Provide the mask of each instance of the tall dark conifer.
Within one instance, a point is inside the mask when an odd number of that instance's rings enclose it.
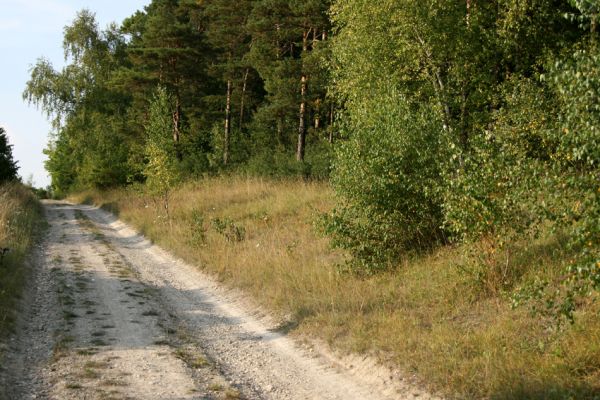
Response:
[[[225,92],[224,101],[224,124],[222,161],[225,166],[229,163],[233,120],[233,103],[234,91],[238,91],[239,105],[238,103],[239,117],[238,126],[242,129],[248,89],[248,81],[250,77],[250,66],[244,57],[249,50],[251,38],[246,26],[252,7],[253,0],[242,0],[234,2],[227,0],[213,0],[207,2],[205,12],[207,23],[207,37],[209,42],[218,52],[217,63],[215,75],[222,81]]]
[[[19,168],[13,158],[12,149],[13,146],[8,143],[8,138],[4,128],[0,127],[0,183],[7,181],[14,180],[17,178],[17,172]]]
[[[275,130],[276,145],[285,149],[295,148],[296,160],[304,161],[307,131],[309,124],[309,115],[313,113],[312,106],[317,104],[315,94],[324,94],[325,88],[324,82],[317,79],[311,84],[312,77],[317,75],[314,60],[310,61],[310,54],[327,36],[329,29],[327,14],[327,1],[317,0],[307,2],[275,0],[260,0],[255,3],[248,27],[252,34],[252,47],[248,57],[264,81],[267,94],[267,101],[259,111],[259,118],[265,121],[269,130]],[[318,127],[322,126],[319,119]]]
[[[252,66],[257,70],[264,82],[264,87],[267,94],[266,101],[257,111],[257,120],[262,125],[258,128],[268,135],[262,139],[262,145],[288,152],[294,142],[294,134],[297,123],[297,112],[300,101],[300,89],[298,85],[300,81],[301,67],[299,60],[302,31],[296,22],[288,1],[280,0],[259,0],[255,4],[247,26],[252,34],[252,45],[249,55]]]
[[[319,105],[320,95],[323,93],[325,86],[319,87],[319,83],[318,76],[321,72],[319,66],[321,59],[316,62],[310,53],[317,48],[319,42],[326,40],[329,29],[329,24],[327,15],[327,11],[329,7],[328,1],[320,0],[310,0],[308,1],[296,1],[290,2],[291,9],[294,14],[302,32],[301,72],[300,81],[300,96],[299,117],[298,134],[296,150],[296,157],[297,161],[304,161],[306,142],[309,97],[313,97],[314,105]],[[320,123],[316,121],[315,128],[318,129]]]
[[[154,0],[143,12],[139,12],[124,21],[122,31],[131,38],[128,48],[130,66],[122,71],[119,79],[122,86],[130,91],[143,104],[157,85],[163,85],[173,95],[173,141],[180,142],[183,119],[193,113],[198,105],[198,98],[204,92],[206,81],[205,77],[206,69],[205,45],[203,41],[203,28],[194,17],[202,7],[195,3],[176,0]]]

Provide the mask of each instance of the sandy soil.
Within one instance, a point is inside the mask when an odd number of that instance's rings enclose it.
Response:
[[[47,201],[45,206],[50,228],[45,239],[32,258],[34,271],[30,287],[23,303],[24,311],[15,335],[4,345],[9,348],[0,368],[0,398],[15,399],[342,399],[434,399],[430,395],[416,388],[399,373],[379,366],[371,360],[359,357],[338,358],[321,344],[299,343],[277,331],[278,322],[261,313],[241,294],[223,288],[197,268],[188,265],[155,246],[110,214],[94,207]]]

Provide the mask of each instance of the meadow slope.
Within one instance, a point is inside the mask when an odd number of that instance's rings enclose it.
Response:
[[[358,276],[344,271],[345,253],[331,250],[328,239],[319,235],[315,226],[321,213],[329,211],[333,205],[333,195],[327,184],[292,180],[273,181],[264,179],[232,177],[207,179],[186,183],[172,194],[170,222],[161,213],[159,203],[133,189],[79,193],[74,200],[100,205],[131,224],[148,238],[228,285],[245,291],[261,305],[284,320],[283,330],[291,335],[325,340],[338,352],[366,354],[414,376],[430,389],[457,398],[522,399],[595,399],[600,392],[600,305],[592,300],[577,312],[575,325],[558,326],[554,320],[532,314],[527,307],[512,309],[510,294],[519,286],[539,276],[552,277],[559,276],[569,256],[560,235],[547,233],[534,240],[516,241],[497,257],[510,273],[503,277],[481,269],[477,261],[478,245],[446,246],[425,255],[411,256],[399,261],[394,271],[372,276]]]

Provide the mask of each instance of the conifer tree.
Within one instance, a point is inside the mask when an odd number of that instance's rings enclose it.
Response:
[[[307,2],[274,0],[259,0],[255,4],[247,27],[252,34],[252,47],[249,54],[249,59],[264,81],[267,94],[267,101],[258,111],[258,118],[266,123],[276,140],[270,141],[278,147],[287,149],[294,147],[296,158],[299,162],[304,159],[309,109],[310,99],[314,100],[324,93],[324,85],[317,78],[312,85],[312,77],[317,75],[314,60],[310,61],[309,53],[316,48],[318,43],[327,37],[329,26],[326,12],[328,8],[327,1],[317,0]]]
[[[193,114],[193,109],[198,106],[196,99],[202,94],[206,80],[204,76],[206,72],[204,65],[206,53],[202,37],[202,27],[194,23],[194,15],[199,12],[200,6],[195,3],[172,0],[155,0],[142,12],[138,12],[123,22],[122,32],[131,36],[131,40],[127,48],[129,56],[130,66],[122,70],[119,76],[119,83],[133,93],[138,109],[146,110],[146,100],[157,85],[164,85],[172,94],[175,103],[172,116],[173,122],[172,138],[176,143],[180,141],[185,114]],[[143,122],[144,114],[143,110],[137,117]]]
[[[222,161],[224,165],[228,164],[230,157],[230,148],[232,129],[232,101],[235,90],[239,91],[239,127],[243,126],[244,112],[247,94],[248,82],[250,75],[250,66],[244,58],[245,54],[249,51],[251,38],[246,27],[248,17],[252,8],[253,0],[242,0],[234,3],[228,0],[214,0],[207,3],[205,11],[207,22],[207,37],[209,42],[218,52],[218,64],[216,74],[224,84],[225,94],[225,106]]]
[[[16,163],[13,159],[12,148],[13,146],[8,143],[8,138],[4,128],[0,127],[0,183],[17,179],[17,172],[19,168]]]

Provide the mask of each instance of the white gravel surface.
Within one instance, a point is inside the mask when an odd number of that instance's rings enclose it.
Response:
[[[112,215],[95,207],[47,201],[45,206],[50,228],[45,239],[31,260],[35,267],[30,287],[23,303],[23,315],[17,329],[17,334],[4,344],[8,348],[0,370],[0,398],[15,399],[215,399],[224,398],[263,399],[338,399],[343,400],[434,399],[398,373],[377,365],[371,360],[359,357],[337,358],[322,345],[300,344],[276,330],[277,322],[260,312],[241,294],[223,288],[200,270],[175,258],[151,243]]]

